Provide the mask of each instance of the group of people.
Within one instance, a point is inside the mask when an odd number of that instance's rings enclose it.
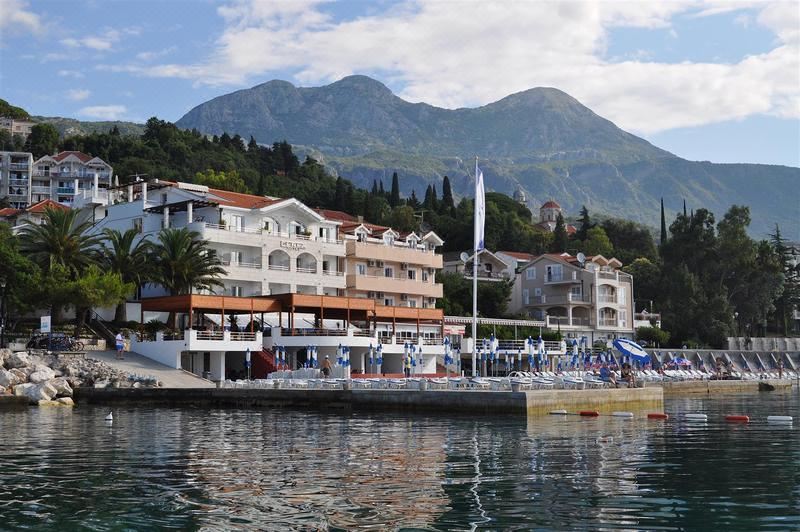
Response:
[[[620,382],[627,383],[628,387],[635,387],[636,385],[635,375],[632,367],[629,363],[625,363],[621,366],[619,380],[617,378],[617,374],[609,367],[607,363],[603,363],[598,373],[599,378],[605,382],[607,382],[615,387],[619,387]]]

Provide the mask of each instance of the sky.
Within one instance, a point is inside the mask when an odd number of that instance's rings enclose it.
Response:
[[[354,73],[378,78],[403,99],[449,108],[482,106],[512,93],[539,86],[557,87],[624,129],[684,158],[717,162],[746,162],[800,166],[800,3],[716,0],[511,2],[422,0],[372,1],[264,0],[62,0],[56,1],[0,0],[0,97],[37,115],[72,117],[85,120],[128,120],[142,122],[153,115],[173,122],[195,106],[214,97],[275,79],[284,79],[300,86],[320,86]]]

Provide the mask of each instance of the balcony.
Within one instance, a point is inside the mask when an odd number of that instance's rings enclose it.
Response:
[[[566,316],[553,316],[547,315],[547,328],[559,328],[557,327],[565,328],[576,327],[587,328],[591,326],[591,322],[589,318],[583,317],[574,317],[570,318]]]
[[[478,270],[477,277],[479,281],[501,281],[510,279],[509,274],[505,272],[498,273]],[[473,277],[471,268],[466,268],[464,272],[464,277],[472,281]]]
[[[9,178],[9,185],[14,186],[22,186],[26,187],[29,185],[29,181],[30,180],[26,179],[11,178],[10,180]]]
[[[75,188],[69,187],[58,187],[56,191],[57,191],[57,194],[72,195],[76,194],[75,193]]]
[[[232,266],[234,267],[254,269],[261,269],[263,264],[259,261],[250,260],[252,261],[232,261],[229,259],[222,260],[222,265],[228,267]]]
[[[577,295],[569,293],[565,295],[550,295],[534,296],[531,300],[533,301],[532,305],[561,305],[570,303],[575,304],[591,304],[591,298],[587,295]]]
[[[28,170],[30,167],[28,163],[19,163],[11,162],[9,165],[10,170]]]
[[[580,283],[578,272],[574,271],[560,274],[546,274],[544,280],[545,284],[579,283]]]
[[[598,302],[600,303],[613,304],[624,304],[624,302],[618,302],[618,297],[615,295],[608,295],[600,294],[598,297]]]
[[[346,284],[348,289],[353,289],[362,291],[383,292],[391,294],[407,294],[416,296],[433,297],[440,298],[443,294],[443,286],[439,284],[407,279],[403,277],[391,277],[348,274]]]
[[[617,327],[618,325],[618,320],[615,318],[600,318],[599,322],[599,326],[602,327]]]
[[[389,246],[382,243],[377,243],[359,242],[350,240],[345,243],[347,257],[385,261],[396,263],[406,263],[418,266],[437,268],[442,268],[443,264],[443,260],[442,255],[423,248],[412,248],[407,246],[401,246],[395,245]]]
[[[36,186],[32,186],[31,189],[32,194],[45,194],[49,195],[51,190],[50,187]]]

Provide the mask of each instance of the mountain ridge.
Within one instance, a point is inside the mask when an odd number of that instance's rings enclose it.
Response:
[[[480,107],[448,109],[403,100],[382,83],[366,76],[350,76],[321,87],[298,87],[287,81],[273,80],[212,99],[193,108],[175,123],[181,127],[211,134],[234,133],[267,144],[284,139],[314,155],[333,170],[366,187],[398,170],[404,194],[422,193],[427,185],[441,183],[442,175],[450,175],[455,194],[470,194],[468,174],[473,156],[480,156],[488,189],[511,194],[519,188],[526,192],[536,213],[535,202],[556,198],[571,214],[585,204],[593,211],[623,215],[653,225],[657,220],[660,197],[664,197],[669,209],[677,210],[685,198],[690,208],[709,207],[719,218],[732,203],[751,205],[754,232],[765,234],[773,229],[776,222],[790,230],[800,216],[800,168],[742,163],[720,164],[685,160],[623,130],[557,88],[539,87],[521,91]]]

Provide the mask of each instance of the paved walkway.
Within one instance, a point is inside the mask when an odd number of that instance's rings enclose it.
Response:
[[[163,383],[163,388],[215,388],[216,384],[183,370],[175,369],[133,352],[126,352],[124,360],[116,360],[116,351],[87,351],[86,357],[103,361],[122,371],[147,376],[153,376]]]

